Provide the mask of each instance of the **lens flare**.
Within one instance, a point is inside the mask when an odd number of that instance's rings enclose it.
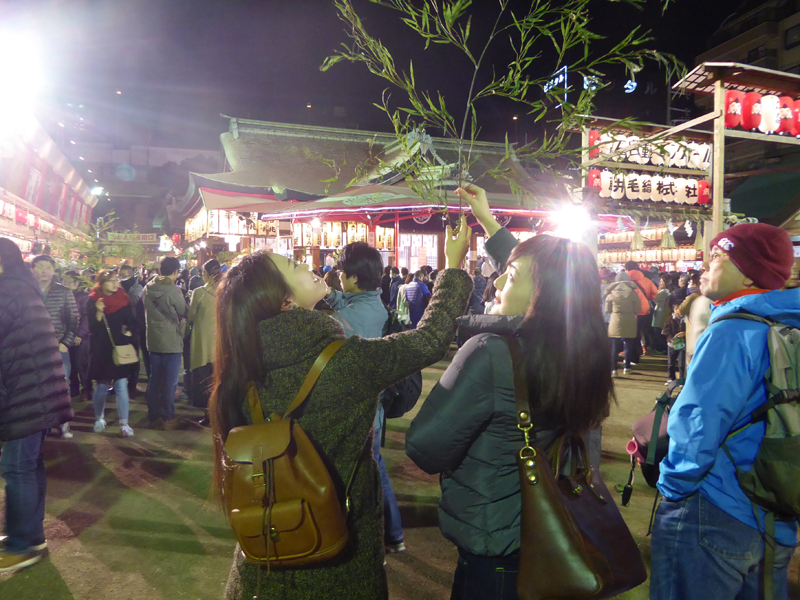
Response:
[[[552,235],[568,239],[574,242],[582,242],[584,237],[591,225],[591,218],[586,209],[579,205],[566,205],[552,215],[551,220],[557,225]]]

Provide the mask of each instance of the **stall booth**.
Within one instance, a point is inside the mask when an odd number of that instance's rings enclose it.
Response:
[[[83,228],[91,221],[92,211],[97,202],[89,187],[33,116],[21,116],[12,129],[0,131],[0,236],[13,240],[26,256],[46,253],[59,254],[58,248],[84,238]],[[58,256],[68,261],[69,256]]]
[[[417,133],[401,144],[393,134],[305,126],[230,118],[229,130],[220,136],[226,159],[226,171],[218,174],[192,174],[190,190],[174,211],[184,218],[187,244],[205,243],[207,249],[236,251],[264,247],[321,268],[329,256],[348,242],[363,241],[378,249],[386,266],[400,266],[415,270],[424,265],[437,269],[444,265],[444,218],[454,223],[458,212],[466,208],[452,191],[463,181],[473,182],[487,190],[490,203],[500,219],[519,237],[532,235],[533,225],[550,212],[536,207],[533,197],[555,199],[564,192],[549,182],[546,186],[516,160],[507,156],[505,144],[476,142],[472,147],[468,171],[454,141]],[[475,235],[470,259],[473,267],[483,250],[481,235]],[[502,168],[507,177],[496,179],[488,172]],[[412,162],[418,179],[409,182]],[[432,193],[419,195],[419,186]],[[419,163],[426,165],[420,175]]]

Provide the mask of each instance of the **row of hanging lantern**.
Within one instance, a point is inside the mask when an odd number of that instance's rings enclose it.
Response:
[[[589,130],[589,158],[598,158],[616,153],[610,159],[618,162],[622,161],[642,165],[650,164],[656,166],[660,166],[695,169],[705,171],[709,168],[711,157],[711,145],[707,143],[673,140],[643,144],[636,147],[641,141],[640,136],[609,133],[596,130]]]
[[[745,92],[729,89],[725,96],[725,128],[741,128],[748,131],[789,136],[800,137],[800,100],[796,100],[789,96],[765,95],[755,92]]]
[[[708,181],[691,178],[655,175],[634,172],[620,173],[612,173],[611,171],[594,169],[589,171],[587,177],[588,187],[598,189],[600,198],[608,198],[619,200],[626,198],[632,201],[648,201],[698,205],[710,204],[710,186]]]

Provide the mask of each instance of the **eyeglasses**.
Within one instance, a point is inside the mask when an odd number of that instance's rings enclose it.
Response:
[[[713,261],[717,259],[727,258],[728,256],[727,254],[720,252],[712,252],[709,257],[709,262]]]

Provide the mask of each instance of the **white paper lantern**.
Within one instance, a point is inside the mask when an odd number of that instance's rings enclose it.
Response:
[[[600,189],[599,196],[603,198],[611,198],[611,187],[613,176],[611,172],[607,170],[603,170],[600,175]]]
[[[651,145],[651,150],[650,163],[656,166],[663,166],[665,163],[665,155],[660,152],[665,151],[665,147],[661,144],[656,145]]]
[[[675,202],[681,204],[687,204],[688,202],[687,189],[688,179],[681,177],[675,179],[675,185],[676,189],[675,198]]]
[[[680,168],[683,168],[687,166],[691,153],[691,148],[687,142],[681,142],[677,144],[677,149],[675,153],[672,157],[672,166]]]
[[[640,199],[640,177],[638,173],[628,173],[625,178],[625,195],[628,200],[634,201]]]
[[[608,133],[604,133],[599,136],[598,144],[599,154],[601,158],[605,158],[611,153],[612,149],[613,141],[613,137]]]
[[[780,97],[773,95],[764,95],[761,100],[761,120],[757,128],[763,133],[774,133],[780,127]]]
[[[639,190],[640,188],[639,198],[640,200],[647,201],[651,200],[652,192],[652,176],[648,174],[640,174],[639,177]]]
[[[697,204],[698,200],[698,180],[694,179],[687,179],[685,191],[687,199],[687,204]]]
[[[676,194],[676,182],[674,177],[668,175],[663,178],[663,201],[668,202],[675,202]]]
[[[664,182],[664,178],[659,175],[653,175],[651,179],[652,180],[651,193],[651,200],[656,202],[660,202],[664,200],[664,192],[663,188]]]
[[[625,176],[621,173],[617,173],[619,174],[614,175],[611,188],[611,199],[619,200],[623,198],[625,194]]]
[[[641,147],[637,147],[639,148],[634,148],[628,151],[626,155],[626,160],[635,164],[643,164],[642,159]],[[628,147],[632,147],[640,143],[641,139],[637,136],[629,136],[627,140]]]
[[[613,150],[618,153],[611,158],[615,161],[621,161],[626,160],[626,149],[628,145],[628,137],[621,134],[614,135]]]

